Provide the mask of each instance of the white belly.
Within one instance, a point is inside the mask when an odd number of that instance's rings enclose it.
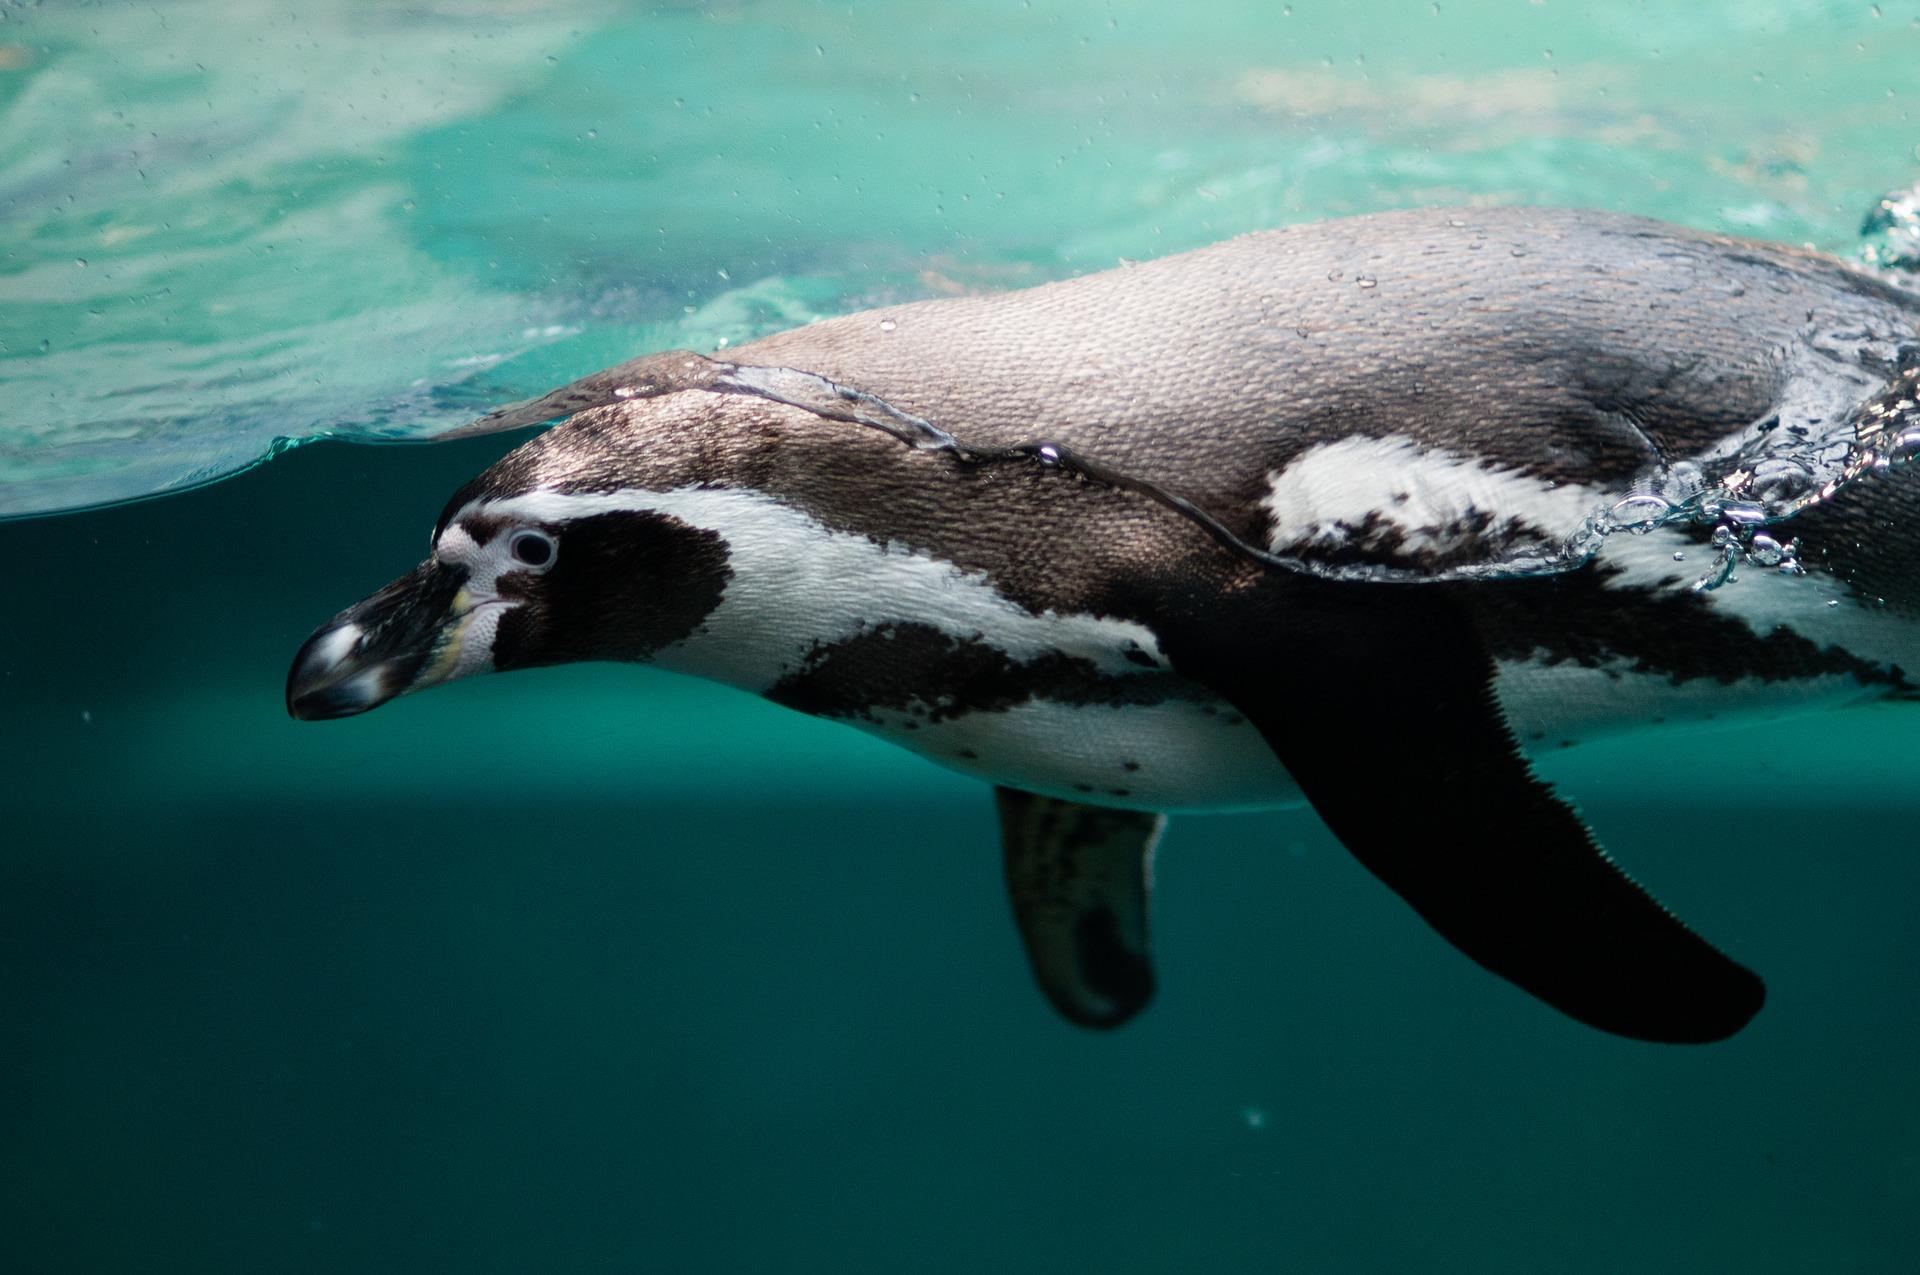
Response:
[[[971,713],[934,723],[916,723],[903,716],[885,715],[880,722],[857,725],[949,768],[986,781],[1091,804],[1157,811],[1230,811],[1298,804],[1303,799],[1296,785],[1251,723],[1224,704],[1172,700],[1150,705],[1110,706],[1031,701],[1004,711]]]
[[[1167,812],[1221,812],[1295,806],[1305,798],[1252,724],[1224,704],[1176,700],[1145,706],[1087,706],[1034,700],[1005,711],[972,713],[930,724],[892,713],[858,726],[956,771],[981,780],[1091,804]],[[1876,701],[1881,696],[1842,676],[1783,683],[1693,681],[1676,685],[1667,678],[1606,669],[1524,662],[1501,665],[1495,689],[1523,751],[1534,759],[1588,741],[1637,730],[1739,722],[1825,711]]]

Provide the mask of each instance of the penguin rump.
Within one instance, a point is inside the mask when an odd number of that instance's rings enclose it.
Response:
[[[426,563],[321,627],[296,656],[286,694],[294,717],[337,718],[473,673],[583,660],[652,661],[860,727],[995,786],[1013,910],[1042,991],[1072,1021],[1110,1027],[1137,1014],[1154,991],[1147,937],[1150,859],[1168,812],[1311,805],[1341,842],[1465,955],[1585,1024],[1647,1041],[1706,1042],[1733,1035],[1762,1007],[1762,982],[1679,922],[1604,855],[1583,821],[1530,767],[1540,748],[1655,723],[1912,699],[1905,669],[1920,666],[1917,496],[1901,479],[1865,480],[1920,429],[1920,297],[1824,255],[1608,214],[1533,208],[1386,213],[1255,234],[1171,258],[1013,293],[916,303],[821,322],[739,347],[725,364],[683,352],[648,356],[482,419],[463,434],[567,419],[488,468],[445,506]],[[1792,514],[1799,557],[1721,588],[1675,560],[1740,552],[1712,517],[1749,498],[1762,521]],[[1630,536],[1608,536],[1607,512],[1655,507]],[[1838,438],[1853,449],[1844,469],[1819,472]]]

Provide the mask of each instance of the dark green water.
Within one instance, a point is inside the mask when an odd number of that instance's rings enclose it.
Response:
[[[1586,746],[1545,766],[1631,871],[1770,984],[1768,1009],[1732,1042],[1698,1049],[1637,1045],[1572,1024],[1459,958],[1302,814],[1175,820],[1159,861],[1157,1004],[1117,1034],[1059,1023],[1030,985],[1003,897],[988,793],[856,733],[644,668],[577,667],[470,681],[340,723],[294,724],[280,705],[287,660],[316,622],[413,563],[443,498],[512,440],[429,447],[314,444],[224,483],[146,503],[0,524],[0,1269],[33,1272],[957,1271],[1908,1272],[1920,1268],[1920,886],[1911,718],[1880,713]],[[1476,3],[1206,7],[1196,17],[1141,5],[434,7],[381,16],[217,6],[0,8],[0,212],[25,234],[0,241],[0,507],[15,512],[105,501],[225,472],[282,435],[409,433],[651,347],[730,340],[873,300],[1059,276],[1275,223],[1365,208],[1479,198],[1607,205],[1847,251],[1867,200],[1913,178],[1914,12],[1847,4],[1542,6]]]
[[[1099,1036],[1057,1022],[1029,984],[1003,903],[988,794],[865,737],[716,688],[621,666],[583,666],[468,682],[341,723],[294,724],[279,705],[285,662],[312,622],[409,563],[438,499],[502,443],[438,448],[317,445],[200,493],[85,515],[0,524],[10,612],[0,634],[8,787],[0,935],[5,1247],[33,1271],[995,1269],[1902,1271],[1920,1255],[1920,1115],[1912,1070],[1920,1029],[1910,725],[1897,714],[1572,750],[1548,772],[1579,798],[1612,850],[1682,914],[1769,978],[1769,1008],[1731,1043],[1696,1049],[1639,1045],[1580,1028],[1469,965],[1356,866],[1307,815],[1175,820],[1160,862],[1160,1000],[1132,1027]],[[1845,793],[1799,782],[1796,762],[1817,749],[1861,776]]]

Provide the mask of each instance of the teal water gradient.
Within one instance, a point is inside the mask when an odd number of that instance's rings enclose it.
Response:
[[[316,622],[414,563],[443,498],[513,441],[427,447],[315,443],[229,481],[160,501],[0,524],[0,1095],[0,1269],[28,1271],[1784,1271],[1908,1272],[1920,1265],[1920,1116],[1911,1064],[1920,1040],[1913,726],[1894,712],[1622,741],[1565,752],[1543,769],[1584,808],[1616,856],[1693,924],[1768,977],[1771,1003],[1746,1034],[1703,1050],[1640,1046],[1573,1025],[1460,959],[1302,814],[1174,821],[1159,864],[1159,1001],[1124,1031],[1096,1036],[1057,1022],[1029,983],[1003,902],[987,792],[850,731],[644,668],[575,667],[466,682],[341,723],[293,724],[279,703],[287,659]],[[0,7],[0,512],[76,507],[188,484],[246,463],[278,437],[407,435],[653,347],[726,341],[861,304],[1066,275],[1271,224],[1379,207],[1473,199],[1602,205],[1845,250],[1870,199],[1915,177],[1913,8],[1830,3],[1263,5],[742,3],[633,9],[562,2],[283,9],[230,5]],[[1804,780],[1812,756],[1846,788]]]

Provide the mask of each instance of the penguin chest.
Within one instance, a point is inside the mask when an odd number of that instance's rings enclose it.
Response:
[[[1162,811],[1249,809],[1296,803],[1300,793],[1251,722],[1206,690],[1170,671],[1146,648],[1124,642],[1100,660],[1083,649],[1046,648],[1015,653],[979,635],[957,635],[930,625],[887,622],[815,651],[764,693],[777,702],[874,733],[951,769],[989,782],[1093,804]]]

